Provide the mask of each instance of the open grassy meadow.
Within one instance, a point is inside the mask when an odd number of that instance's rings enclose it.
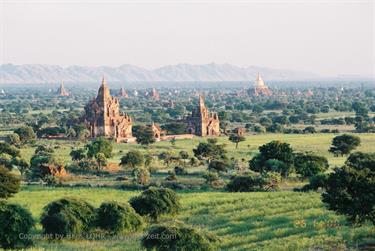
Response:
[[[173,219],[180,220],[197,227],[208,230],[216,234],[220,238],[219,246],[220,250],[306,250],[310,248],[317,250],[343,250],[346,244],[353,248],[359,247],[367,243],[373,243],[375,234],[375,228],[369,225],[358,227],[347,226],[344,218],[331,211],[326,210],[320,200],[320,193],[308,193],[284,192],[264,192],[242,193],[214,192],[179,192],[183,208],[181,213],[176,216],[167,216],[160,219],[161,223]],[[24,189],[9,201],[18,203],[27,208],[32,212],[34,218],[38,221],[42,211],[43,206],[52,200],[66,196],[71,196],[85,199],[97,207],[102,201],[111,200],[126,202],[130,197],[140,193],[138,192],[107,188],[52,188],[37,186],[24,187]],[[139,240],[144,233],[141,231],[135,234],[123,236],[123,240],[66,240],[58,242],[37,241],[34,250],[141,250]],[[41,233],[41,226],[37,225],[36,233]]]
[[[335,157],[328,152],[332,139],[338,134],[256,134],[256,135],[246,135],[246,141],[239,143],[238,149],[235,149],[235,144],[229,141],[227,137],[218,137],[219,143],[226,145],[226,149],[229,157],[234,157],[238,159],[244,158],[246,161],[257,153],[258,147],[273,140],[278,140],[289,143],[295,151],[310,151],[326,157],[331,166],[341,166],[345,161],[346,157]],[[177,140],[173,146],[171,142],[158,142],[146,147],[136,144],[114,144],[114,153],[109,162],[119,163],[121,157],[129,150],[136,149],[146,153],[159,153],[165,151],[176,153],[182,150],[188,151],[191,156],[193,153],[193,149],[197,146],[200,141],[204,141],[205,139],[198,137],[191,139]],[[82,147],[84,143],[56,140],[39,141],[39,144],[45,143],[60,146],[55,150],[57,157],[62,158],[66,163],[70,162],[70,158],[69,154],[72,148],[77,147]],[[366,152],[375,152],[375,135],[370,133],[355,134],[361,138],[361,146],[355,150]],[[21,149],[22,155],[25,159],[30,159],[34,152],[35,147],[27,147]]]

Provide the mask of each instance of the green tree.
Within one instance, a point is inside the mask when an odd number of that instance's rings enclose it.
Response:
[[[293,150],[289,144],[278,141],[272,141],[268,143],[259,147],[259,154],[252,158],[249,163],[249,166],[251,170],[259,172],[276,171],[280,172],[284,177],[287,177],[290,171],[293,166],[294,160],[294,155]],[[283,163],[276,164],[280,167],[279,170],[275,170],[269,169],[273,166],[269,161],[267,166],[266,162],[270,160],[276,160]],[[285,164],[285,166],[282,165]]]
[[[107,165],[107,159],[104,153],[100,152],[97,154],[96,154],[95,158],[98,165],[99,170],[100,170]]]
[[[132,207],[127,203],[120,203],[113,201],[109,202],[103,202],[97,211],[97,221],[96,219],[97,224],[100,228],[108,231],[114,234],[120,233],[126,231],[134,231],[138,230],[142,227],[143,223],[142,217],[138,215]]]
[[[133,136],[137,138],[137,143],[141,144],[142,145],[148,145],[153,143],[156,141],[154,135],[153,131],[152,131],[151,127],[147,126],[141,126],[134,128],[133,135]]]
[[[73,149],[70,153],[71,159],[74,161],[79,161],[84,159],[85,157],[86,159],[86,151],[84,149],[80,148],[81,149]]]
[[[175,214],[179,211],[181,207],[180,203],[179,198],[176,193],[172,190],[167,188],[160,188],[152,187],[142,192],[139,196],[131,198],[129,202],[138,214],[142,215],[146,215],[150,217],[157,222],[158,217],[164,214]]]
[[[28,126],[23,126],[19,128],[18,128],[13,132],[17,134],[18,134],[19,137],[22,143],[25,143],[35,139],[36,137],[36,135],[32,127]]]
[[[359,137],[357,136],[346,134],[341,134],[343,135],[336,136],[332,141],[332,145],[328,151],[336,155],[341,155],[341,156],[349,154],[351,151],[355,149],[360,145],[361,141]]]
[[[148,232],[142,239],[142,245],[145,249],[150,250],[169,250],[180,251],[187,250],[202,251],[206,251],[217,250],[216,245],[218,241],[217,237],[213,235],[179,223],[174,223],[168,222],[167,224],[161,225],[157,225],[150,228]],[[155,236],[169,236],[169,238],[155,238]]]
[[[326,191],[323,195],[323,202],[327,203],[328,208],[346,216],[352,223],[361,223],[367,220],[371,221],[375,226],[375,153],[364,153],[358,152],[350,155],[342,168],[336,168],[334,172],[330,174],[326,186]]]
[[[224,145],[217,144],[217,139],[213,138],[207,140],[207,142],[200,142],[197,147],[198,148],[193,149],[194,155],[199,159],[206,159],[210,162],[213,159],[225,158],[226,150],[224,149]]]
[[[108,158],[112,157],[113,146],[112,145],[111,141],[108,140],[104,138],[100,138],[93,140],[93,141],[85,146],[87,150],[87,156],[90,158],[96,158],[97,154],[102,153],[103,153],[106,158]]]
[[[32,216],[30,212],[19,205],[15,204],[10,204],[5,201],[0,201],[0,247],[7,249],[22,249],[32,245],[32,241],[28,238],[21,238],[28,236],[33,228],[35,223]]]
[[[327,158],[313,154],[314,153],[297,153],[296,155],[295,153],[294,163],[295,169],[298,174],[305,178],[310,177],[327,170],[329,166]]]
[[[129,166],[132,168],[134,168],[138,166],[142,166],[144,162],[144,158],[143,154],[139,151],[135,150],[131,150],[124,156],[121,159],[120,165],[123,166]]]
[[[211,171],[221,172],[225,172],[231,167],[231,163],[227,160],[225,159],[221,159],[219,160],[214,159],[209,163],[208,168]]]
[[[230,134],[229,139],[232,142],[236,144],[236,150],[238,147],[239,142],[245,141],[246,140],[245,137],[237,134]]]
[[[2,166],[0,166],[0,198],[4,198],[6,199],[13,196],[13,195],[19,191],[20,187],[20,179],[9,171],[8,169]]]

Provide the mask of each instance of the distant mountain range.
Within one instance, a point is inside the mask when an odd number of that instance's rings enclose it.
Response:
[[[144,82],[162,82],[199,81],[253,81],[259,71],[264,80],[302,80],[319,78],[319,76],[312,73],[252,66],[248,67],[240,67],[229,64],[218,64],[212,63],[201,65],[182,64],[165,66],[151,70],[131,65],[122,65],[118,67],[106,67],[108,66],[93,67],[75,66],[63,67],[55,65],[46,65],[32,64],[20,65],[6,64],[0,65],[0,84],[24,83],[47,83],[72,82],[98,82],[104,75],[108,81],[131,82],[135,82],[139,81]]]

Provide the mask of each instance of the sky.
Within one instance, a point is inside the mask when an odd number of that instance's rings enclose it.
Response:
[[[8,63],[17,64],[51,64],[65,66],[73,65],[92,66],[118,66],[124,64],[131,64],[150,69],[179,63],[200,64],[213,63],[228,63],[243,67],[250,66],[259,66],[312,72],[325,76],[350,75],[375,76],[375,1],[371,0],[316,0],[263,0],[200,0],[168,0],[150,1],[122,0],[43,0],[0,0],[0,64]]]

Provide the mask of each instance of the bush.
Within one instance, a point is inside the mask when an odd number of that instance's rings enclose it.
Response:
[[[142,238],[142,246],[148,250],[155,250],[166,251],[170,250],[179,251],[187,250],[202,251],[216,250],[216,246],[217,238],[213,235],[200,231],[195,228],[190,227],[180,224],[169,224],[167,225],[160,225],[150,228],[147,235]]]
[[[267,179],[261,176],[253,176],[247,175],[245,176],[237,176],[233,177],[227,185],[226,189],[231,192],[244,192],[261,191],[265,191],[267,190],[267,186],[269,183]]]
[[[353,150],[359,146],[361,142],[359,137],[347,134],[341,134],[343,135],[336,136],[332,141],[332,145],[329,151],[337,156],[340,155],[342,156],[348,154]]]
[[[224,160],[217,160],[215,159],[209,162],[208,169],[211,171],[221,172],[225,172],[231,167],[231,163],[230,165],[229,161],[222,159]]]
[[[144,185],[148,184],[150,180],[150,173],[147,169],[143,168],[137,168],[133,170],[133,181],[139,184]]]
[[[276,171],[281,173],[285,177],[287,177],[293,165],[294,157],[293,150],[288,143],[284,143],[279,141],[272,141],[268,143],[259,147],[260,153],[256,156],[251,159],[249,163],[249,168],[254,171],[263,173],[269,171]],[[265,163],[269,160],[276,160],[280,162],[271,162]],[[276,166],[277,166],[277,170],[274,170]]]
[[[30,232],[34,225],[34,221],[29,211],[20,206],[16,204],[9,204],[4,201],[0,201],[0,246],[5,249],[11,248],[16,249],[24,248],[32,244],[31,240],[27,238],[21,238],[23,233],[26,237]]]
[[[7,168],[0,166],[0,198],[4,198],[6,199],[12,196],[19,191],[20,187],[20,179],[10,172]]]
[[[94,207],[88,203],[82,200],[73,198],[63,198],[58,200],[57,200],[50,203],[44,207],[42,216],[41,217],[41,223],[46,234],[53,234],[57,238],[61,238],[67,235],[74,235],[78,236],[84,232],[88,230],[92,223],[95,218],[95,214]]]
[[[346,216],[352,223],[361,223],[367,220],[371,221],[375,226],[375,153],[361,153],[360,152],[351,154],[345,164],[342,168],[336,168],[334,172],[330,174],[326,184],[326,191],[323,195],[323,202],[327,203],[329,209]]]
[[[130,203],[137,213],[141,215],[146,215],[150,217],[156,221],[160,215],[165,214],[176,214],[180,209],[180,204],[179,199],[177,195],[173,190],[166,188],[160,188],[152,187],[142,192],[139,196],[134,197],[130,199]]]
[[[143,223],[141,216],[139,216],[129,204],[125,204],[114,202],[103,202],[97,211],[97,226],[112,233],[119,233],[125,231],[132,231],[137,230],[141,228]]]
[[[143,154],[139,151],[135,150],[131,150],[124,156],[121,159],[120,165],[123,166],[129,166],[132,168],[134,168],[138,166],[142,166],[144,162],[144,158]]]
[[[179,166],[175,166],[174,171],[176,175],[180,175],[187,174],[187,172],[184,167]]]
[[[311,153],[297,153],[295,156],[294,163],[296,172],[305,178],[306,177],[311,177],[319,173],[323,172],[327,170],[329,166],[328,161],[325,157],[316,155]]]
[[[316,174],[316,175],[309,178],[309,184],[303,186],[301,190],[303,191],[307,191],[312,190],[316,191],[320,188],[324,188],[326,186],[328,178],[328,175],[324,173],[318,173],[320,174]]]

